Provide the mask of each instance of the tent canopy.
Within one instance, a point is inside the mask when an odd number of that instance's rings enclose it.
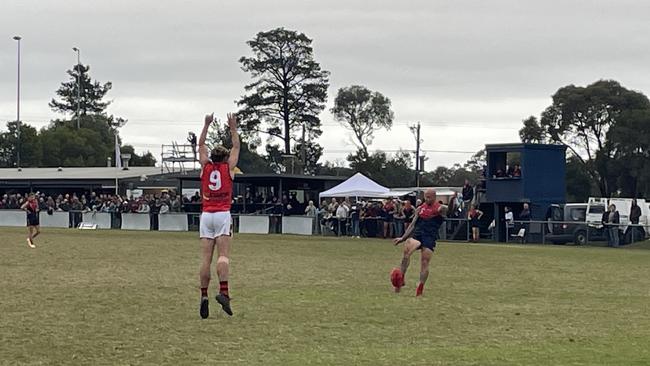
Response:
[[[360,173],[357,173],[338,185],[326,191],[320,193],[320,198],[333,197],[357,197],[380,198],[388,197],[390,190],[387,188],[378,184]]]

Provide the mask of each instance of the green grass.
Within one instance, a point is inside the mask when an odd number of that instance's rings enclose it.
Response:
[[[400,251],[384,240],[350,240],[288,236],[236,236],[233,250],[231,288],[235,317],[228,318],[212,303],[212,317],[202,321],[198,315],[198,240],[195,233],[54,230],[45,228],[36,250],[29,249],[24,242],[24,229],[0,228],[0,365],[16,365],[426,365],[650,365],[650,253],[648,243],[622,249],[583,247],[440,243],[434,258],[424,298],[413,297],[419,264],[415,259],[402,294],[392,294],[387,274],[400,260]],[[214,296],[216,280],[210,288]]]

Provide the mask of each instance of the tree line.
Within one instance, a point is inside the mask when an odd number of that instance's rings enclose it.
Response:
[[[62,83],[49,105],[53,111],[70,116],[70,118],[55,119],[39,131],[28,124],[20,122],[20,131],[16,121],[7,121],[5,132],[0,133],[0,168],[16,167],[18,163],[17,158],[19,149],[21,167],[57,167],[62,166],[73,167],[106,166],[108,157],[114,157],[116,128],[125,123],[125,119],[106,114],[106,108],[112,103],[103,99],[113,86],[111,82],[101,83],[90,78],[89,66],[80,64],[67,71],[69,80]],[[130,166],[154,166],[156,160],[151,152],[137,155],[132,145],[122,145],[118,133],[118,142],[121,146],[121,152],[131,154]]]
[[[323,131],[320,117],[327,104],[330,72],[322,68],[315,58],[311,39],[303,33],[282,28],[261,32],[247,42],[251,53],[239,59],[241,69],[250,76],[250,82],[243,87],[244,92],[236,101],[240,121],[242,145],[240,167],[243,172],[345,175],[358,171],[387,186],[413,186],[415,179],[412,151],[402,150],[392,154],[370,149],[376,132],[393,128],[394,114],[389,97],[360,85],[351,85],[338,90],[329,114],[349,132],[356,150],[346,157],[347,163],[321,161],[323,148],[318,141]],[[567,146],[567,192],[569,200],[584,201],[589,195],[610,196],[647,196],[650,191],[649,155],[650,135],[650,102],[642,92],[629,90],[612,80],[601,80],[585,87],[570,85],[560,88],[552,97],[552,104],[543,111],[539,118],[532,116],[524,120],[519,134],[522,142],[563,144]],[[56,119],[40,131],[23,124],[20,131],[22,166],[103,166],[113,150],[115,126],[120,119],[106,114],[105,109],[111,103],[102,100],[113,85],[109,82],[102,84],[89,78],[89,66],[78,65],[68,72],[70,79],[61,85],[49,105],[55,111],[73,115],[70,119]],[[422,185],[459,186],[467,179],[476,182],[481,176],[485,162],[485,153],[482,149],[464,163],[418,173]],[[7,122],[7,131],[0,135],[0,166],[14,166],[17,144],[17,123]],[[141,156],[135,155],[132,146],[124,145],[121,151],[133,153],[132,165],[153,165],[155,161],[150,151]],[[210,134],[210,144],[229,144],[228,130],[215,125]],[[76,128],[78,102],[80,128]],[[78,75],[82,89],[78,91]]]

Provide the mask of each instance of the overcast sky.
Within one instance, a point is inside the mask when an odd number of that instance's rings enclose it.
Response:
[[[185,140],[188,130],[199,131],[204,113],[214,111],[219,117],[237,109],[234,103],[250,78],[239,69],[238,57],[250,54],[246,42],[258,32],[280,27],[302,31],[314,40],[315,59],[331,73],[328,110],[339,87],[360,83],[391,98],[396,121],[392,131],[378,133],[371,149],[414,149],[414,140],[407,126],[421,120],[428,168],[465,161],[472,154],[447,151],[476,152],[487,143],[516,142],[522,118],[540,113],[550,102],[550,97],[559,87],[570,84],[585,85],[602,78],[615,79],[631,89],[650,94],[650,40],[650,2],[626,0],[594,1],[549,0],[469,1],[376,1],[335,0],[181,1],[125,0],[98,1],[0,0],[0,122],[16,119],[16,43],[11,37],[22,35],[22,79],[21,120],[40,128],[58,116],[46,105],[77,59],[72,47],[80,47],[82,63],[90,64],[92,78],[113,83],[109,113],[129,119],[121,134],[124,142],[133,144],[138,151],[150,150],[159,157],[161,144]],[[326,111],[321,114],[325,131],[320,141],[325,148],[324,160],[343,160],[352,149],[349,136]]]

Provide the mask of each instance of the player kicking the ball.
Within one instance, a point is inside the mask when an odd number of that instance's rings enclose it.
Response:
[[[402,261],[400,268],[394,268],[391,274],[391,281],[396,293],[404,286],[404,280],[410,261],[411,255],[417,250],[421,250],[421,265],[419,281],[416,291],[416,296],[421,296],[429,274],[429,264],[435,248],[438,235],[438,231],[443,222],[448,210],[447,206],[439,204],[436,200],[436,192],[432,189],[427,189],[424,194],[425,202],[416,209],[413,220],[402,237],[394,240],[395,245],[405,242]],[[409,236],[414,232],[413,239]]]
[[[232,221],[230,211],[232,200],[232,184],[240,150],[240,142],[237,130],[237,120],[235,115],[229,113],[227,116],[233,147],[229,150],[223,146],[217,146],[210,152],[206,146],[205,142],[209,127],[214,121],[213,114],[206,115],[202,132],[199,139],[199,160],[202,168],[201,177],[202,212],[200,220],[200,234],[202,257],[200,272],[200,288],[201,292],[200,315],[205,320],[209,315],[208,287],[211,277],[211,267],[215,244],[217,248],[218,255],[216,269],[220,285],[216,300],[228,315],[232,315],[228,286],[230,249],[232,240]]]

